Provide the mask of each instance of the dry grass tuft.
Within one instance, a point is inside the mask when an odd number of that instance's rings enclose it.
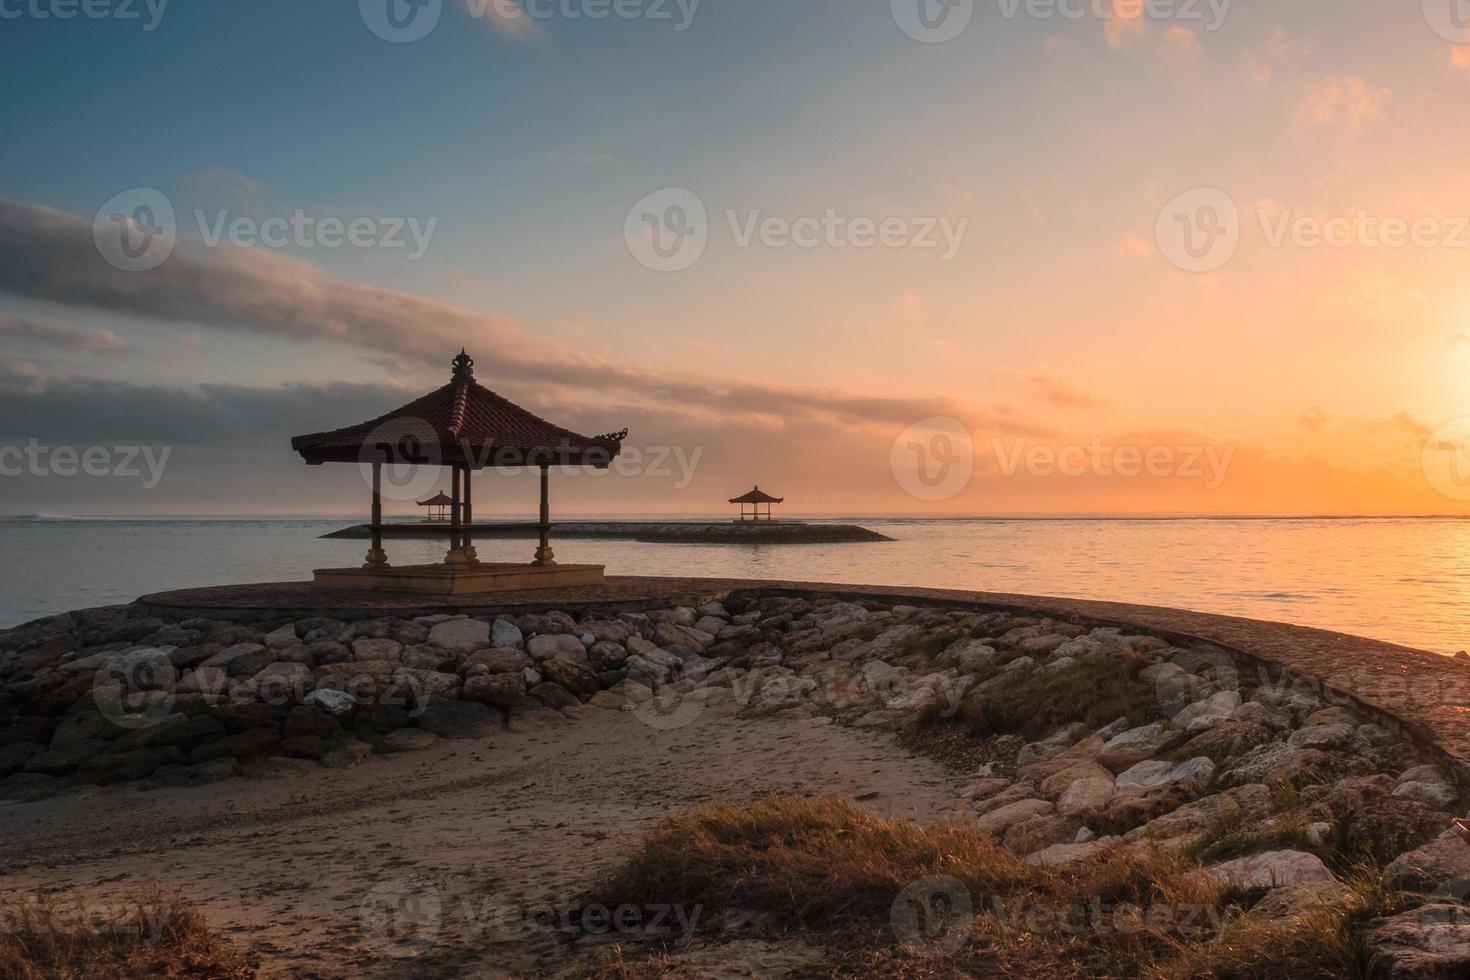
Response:
[[[1082,722],[1095,729],[1125,716],[1131,725],[1143,724],[1158,715],[1158,696],[1155,686],[1139,679],[1138,673],[1151,662],[1142,656],[1130,656],[1124,661],[1114,658],[1081,660],[1061,670],[1037,670],[1007,675],[989,689],[972,693],[963,701],[958,717],[980,738],[1015,733],[1030,739],[1041,738],[1064,724]]]
[[[891,976],[922,980],[979,975],[1062,978],[1145,977],[1160,980],[1203,978],[1333,977],[1354,975],[1358,967],[1344,910],[1325,909],[1287,920],[1267,921],[1246,917],[1235,896],[1199,872],[1201,865],[1182,856],[1113,851],[1061,868],[1031,867],[971,828],[951,823],[928,827],[872,815],[839,798],[776,797],[745,804],[712,805],[663,822],[630,860],[602,883],[588,899],[605,905],[676,904],[699,906],[702,929],[717,929],[725,912],[760,912],[774,934],[804,929],[804,941],[827,945],[830,977]],[[912,885],[937,879],[962,883],[964,900],[919,904],[922,932],[907,935],[893,915],[900,903],[913,897]],[[598,977],[614,978],[679,976],[677,957],[632,955],[617,950],[605,956]],[[934,955],[934,944],[943,941],[942,955]],[[1362,891],[1375,888],[1365,877]]]
[[[81,915],[46,898],[37,901],[11,900],[0,905],[0,978],[11,980],[131,980],[142,976],[171,980],[245,980],[256,976],[256,968],[244,956],[211,930],[202,916],[177,897],[147,885],[128,901],[125,910],[106,914]]]

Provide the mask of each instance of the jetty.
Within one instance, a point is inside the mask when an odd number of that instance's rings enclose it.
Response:
[[[558,537],[566,539],[623,539],[646,543],[691,544],[787,545],[886,542],[894,539],[870,529],[847,523],[679,521],[603,521],[556,522],[552,527]],[[534,538],[540,534],[538,525],[507,522],[476,522],[471,530],[475,538]],[[389,523],[378,528],[383,539],[435,538],[445,536],[444,526],[424,523]],[[372,525],[361,524],[326,533],[322,538],[343,539],[370,539],[373,533]]]

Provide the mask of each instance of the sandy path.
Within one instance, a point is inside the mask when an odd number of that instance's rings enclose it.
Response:
[[[727,708],[709,708],[685,728],[653,729],[627,714],[605,711],[555,730],[449,743],[416,754],[375,758],[353,771],[315,770],[301,777],[146,792],[113,790],[0,809],[0,893],[52,892],[92,907],[115,905],[135,884],[151,878],[192,898],[224,933],[263,956],[269,976],[494,976],[553,968],[565,952],[549,929],[525,926],[521,910],[560,906],[627,852],[660,816],[713,799],[745,799],[766,792],[841,793],[881,812],[930,820],[946,813],[957,796],[957,781],[934,763],[898,748],[888,736],[802,720],[736,720]],[[397,942],[363,926],[364,898],[370,911],[405,905],[433,942]]]

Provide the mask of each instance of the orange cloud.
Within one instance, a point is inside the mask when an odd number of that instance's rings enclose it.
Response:
[[[1360,75],[1339,75],[1321,79],[1316,82],[1303,100],[1301,108],[1306,119],[1316,125],[1339,124],[1351,130],[1361,130],[1369,123],[1381,121],[1385,118],[1384,109],[1392,96],[1390,89],[1370,87]]]

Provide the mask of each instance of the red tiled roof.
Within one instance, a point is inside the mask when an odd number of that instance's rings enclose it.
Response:
[[[753,490],[741,496],[728,500],[732,504],[757,504],[766,503],[777,504],[784,503],[784,498],[777,498],[765,493],[757,485]]]
[[[606,466],[619,454],[624,433],[594,437],[584,436],[548,422],[475,382],[472,371],[473,361],[462,351],[450,383],[383,416],[345,428],[294,437],[291,445],[308,463],[339,462],[367,462],[376,458],[447,463],[468,462],[473,466],[558,464]]]

